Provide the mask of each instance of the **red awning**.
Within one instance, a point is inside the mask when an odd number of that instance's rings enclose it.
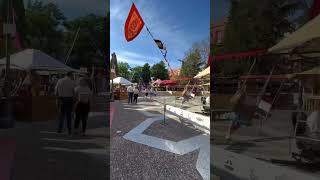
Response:
[[[177,82],[178,81],[172,80],[164,80],[159,84],[162,85],[175,85]]]
[[[312,19],[319,15],[320,13],[320,0],[314,0],[313,4],[310,10],[310,19]]]
[[[212,59],[210,55],[208,57],[207,67],[211,65]]]
[[[243,58],[254,57],[259,56],[267,52],[267,49],[259,49],[257,50],[248,51],[242,52],[231,53],[215,56],[213,56],[213,60],[217,61],[222,60],[238,60]]]
[[[269,76],[270,75],[250,75],[246,76],[242,76],[238,79],[243,80],[245,80],[247,77],[247,80],[267,80]],[[288,80],[288,77],[285,75],[272,75],[270,79],[270,80],[275,81]]]

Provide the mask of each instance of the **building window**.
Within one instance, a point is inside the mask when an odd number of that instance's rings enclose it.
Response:
[[[221,36],[220,38],[221,32],[220,31],[216,31],[214,37],[214,43],[216,44],[220,44],[221,42],[221,38],[220,40]]]

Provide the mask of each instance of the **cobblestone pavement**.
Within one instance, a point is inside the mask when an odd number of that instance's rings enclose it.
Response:
[[[148,146],[127,140],[122,137],[147,119],[146,114],[150,113],[162,115],[163,109],[160,105],[154,102],[146,102],[140,98],[138,104],[128,105],[126,101],[119,102],[115,102],[116,110],[114,116],[115,120],[113,122],[111,130],[111,152],[110,156],[111,160],[111,179],[149,180],[150,179],[171,179],[173,180],[182,179],[186,180],[203,179],[196,168],[196,164],[200,150],[193,151],[183,155],[172,153]],[[175,141],[181,140],[181,138],[187,138],[199,134],[196,129],[193,129],[186,124],[176,122],[175,120],[168,118],[167,121],[168,125],[163,125],[159,123],[156,123],[149,128],[143,133],[156,137],[169,139]],[[145,110],[141,110],[141,108],[148,108]],[[148,112],[146,113],[141,113],[141,111]]]
[[[96,98],[94,103],[93,112],[89,116],[88,123],[87,136],[74,135],[71,137],[66,134],[56,134],[57,121],[48,121],[29,123],[25,123],[17,122],[15,128],[3,130],[5,129],[0,129],[0,139],[10,139],[16,142],[16,148],[10,150],[16,150],[11,173],[11,180],[80,180],[105,180],[109,178],[108,170],[109,168],[109,157],[105,155],[109,153],[107,150],[109,145],[108,135],[109,133],[107,126],[107,103],[104,98]]]

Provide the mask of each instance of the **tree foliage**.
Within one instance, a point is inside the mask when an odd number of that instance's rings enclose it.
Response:
[[[297,0],[262,0],[258,1],[254,0],[231,0],[231,7],[225,31],[223,53],[233,52],[237,52],[257,49],[268,48],[274,45],[282,38],[283,38],[285,33],[295,31],[295,23],[292,18],[297,11],[301,9],[301,1]],[[243,74],[250,66],[252,62],[243,62],[245,63],[232,62],[224,64],[224,70],[226,74]],[[268,67],[263,65],[259,67]]]
[[[65,36],[66,44],[69,44],[68,50],[71,45],[74,39],[76,33],[79,27],[80,27],[79,33],[71,55],[71,63],[80,66],[87,66],[91,64],[97,64],[102,65],[105,56],[106,42],[105,40],[108,33],[107,32],[105,26],[105,18],[100,16],[92,15],[94,14],[89,14],[89,15],[75,19],[74,20],[65,22],[64,25],[66,29]]]
[[[201,52],[199,48],[197,46],[193,46],[190,51],[186,54],[186,56],[183,61],[183,64],[182,64],[180,76],[184,78],[186,77],[187,78],[194,77],[201,69]]]
[[[27,4],[25,10],[17,5],[15,9],[18,17],[17,24],[24,48],[31,48],[40,50],[62,61],[64,61],[67,57],[68,52],[71,48],[77,30],[80,25],[80,31],[69,59],[68,65],[75,67],[88,67],[93,64],[103,67],[109,50],[107,42],[109,37],[109,28],[105,25],[109,23],[109,13],[104,17],[91,14],[76,18],[77,19],[68,20],[56,4],[51,2],[47,3],[37,0],[30,0]],[[14,0],[13,2],[18,5],[20,0]],[[0,3],[1,7],[0,8],[3,9],[4,5]]]
[[[162,61],[156,64],[151,67],[151,75],[154,79],[158,79],[165,80],[169,79],[168,69],[166,67],[165,63]]]
[[[127,79],[130,79],[130,70],[129,72],[130,67],[128,63],[123,62],[119,62],[118,65],[118,71],[117,69],[118,76],[123,77]]]
[[[144,68],[140,66],[136,66],[138,67],[131,68],[131,82],[136,83],[140,83],[142,79],[142,76],[141,76],[143,69]]]
[[[54,57],[60,57],[63,52],[63,31],[61,27],[66,19],[65,17],[56,4],[50,3],[45,4],[40,1],[29,1],[26,10],[25,14],[26,18],[25,35],[26,33],[25,39],[27,47],[37,49],[49,54]]]
[[[150,82],[151,78],[150,66],[147,62],[142,68],[141,77],[143,82],[146,83],[146,84]]]

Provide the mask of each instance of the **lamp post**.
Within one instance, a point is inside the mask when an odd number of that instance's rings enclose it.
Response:
[[[5,49],[6,63],[4,89],[4,93],[5,97],[0,100],[3,101],[1,109],[0,126],[0,128],[10,128],[14,126],[14,120],[12,116],[12,99],[10,93],[10,49],[11,49],[9,41],[10,41],[11,37],[14,33],[14,29],[12,24],[10,22],[10,1],[8,0],[7,3],[7,9],[6,22],[3,26],[3,32],[5,36]]]

